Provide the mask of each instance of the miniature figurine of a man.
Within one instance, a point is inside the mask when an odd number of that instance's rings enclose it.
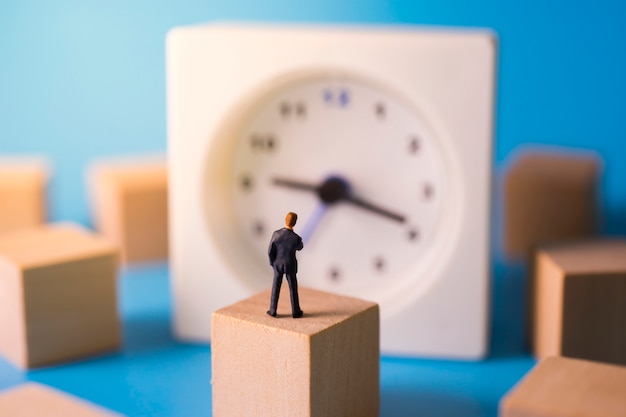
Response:
[[[295,225],[297,220],[297,213],[290,212],[286,214],[285,223],[285,227],[275,231],[272,236],[268,251],[269,261],[274,270],[274,276],[270,304],[270,308],[267,312],[268,315],[276,317],[277,306],[282,283],[283,275],[286,275],[290,290],[292,311],[292,318],[301,318],[304,312],[300,309],[296,276],[297,270],[297,261],[295,253],[303,248],[303,242],[301,237],[292,230]]]

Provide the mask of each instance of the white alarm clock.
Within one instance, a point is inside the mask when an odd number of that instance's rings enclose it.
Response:
[[[491,32],[405,28],[267,26],[214,24],[173,29],[168,36],[167,49],[169,159],[170,163],[171,263],[176,335],[187,340],[210,341],[211,312],[271,286],[274,273],[268,262],[267,249],[272,232],[282,227],[286,212],[293,211],[299,215],[295,231],[303,237],[305,247],[299,254],[298,284],[376,301],[381,306],[381,349],[386,353],[479,359],[487,352],[490,184],[494,87],[495,41]],[[280,295],[288,298],[287,284]],[[306,299],[300,302],[306,314]]]

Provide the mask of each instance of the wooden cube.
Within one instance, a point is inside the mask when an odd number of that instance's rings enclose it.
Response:
[[[0,163],[0,233],[38,225],[42,224],[45,220],[46,209],[45,198],[45,192],[48,176],[46,165],[43,161],[2,159]]]
[[[212,313],[212,359],[213,417],[245,416],[266,417],[376,417],[379,412],[379,309],[377,304],[353,298],[302,288],[299,293],[304,316],[298,319],[292,319],[288,288],[283,288],[276,318],[267,315],[270,299],[269,290]]]
[[[94,215],[94,223],[97,230],[118,244],[121,249],[122,261],[127,262],[152,261],[168,259],[168,203],[167,168],[164,160],[130,160],[128,161],[102,161],[92,166],[90,178],[90,183]]]
[[[536,253],[532,292],[532,335],[533,349],[536,355],[541,358],[554,355],[560,355],[614,363],[626,364],[626,240],[612,239],[547,246],[542,248]]]
[[[29,383],[1,392],[0,393],[0,416],[15,417],[109,417],[121,416],[96,405],[68,394],[40,384],[32,383]]]
[[[116,279],[118,263],[118,251],[112,243],[77,226],[65,225],[50,225],[8,233],[0,237],[0,352],[17,365],[24,368],[47,365],[87,356],[116,349],[120,345],[121,335],[117,309]]]
[[[505,177],[504,184],[504,213],[505,251],[511,258],[529,256],[536,245],[544,243],[577,239],[592,236],[597,230],[597,191],[601,169],[599,159],[593,154],[579,154],[548,152],[526,152],[514,160]]]
[[[589,361],[559,357],[552,357],[539,362],[500,402],[499,417],[626,417],[626,367],[598,363]]]

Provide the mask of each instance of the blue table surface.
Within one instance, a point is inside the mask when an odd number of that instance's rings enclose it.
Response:
[[[175,340],[171,334],[171,302],[169,288],[169,271],[166,264],[131,266],[120,273],[120,309],[124,324],[124,345],[120,352],[111,355],[59,366],[23,372],[0,358],[0,391],[29,381],[35,381],[52,386],[129,416],[211,416],[211,351],[209,346],[186,344]],[[381,357],[381,417],[436,416],[496,416],[500,398],[536,363],[524,349],[524,294],[523,273],[518,269],[495,265],[493,274],[492,297],[491,342],[489,355],[485,360],[476,362],[388,357]]]

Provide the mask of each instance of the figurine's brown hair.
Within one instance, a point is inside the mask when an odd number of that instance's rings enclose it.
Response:
[[[292,212],[288,212],[285,218],[285,224],[287,228],[292,229],[295,224],[296,224],[297,220],[297,214]]]

